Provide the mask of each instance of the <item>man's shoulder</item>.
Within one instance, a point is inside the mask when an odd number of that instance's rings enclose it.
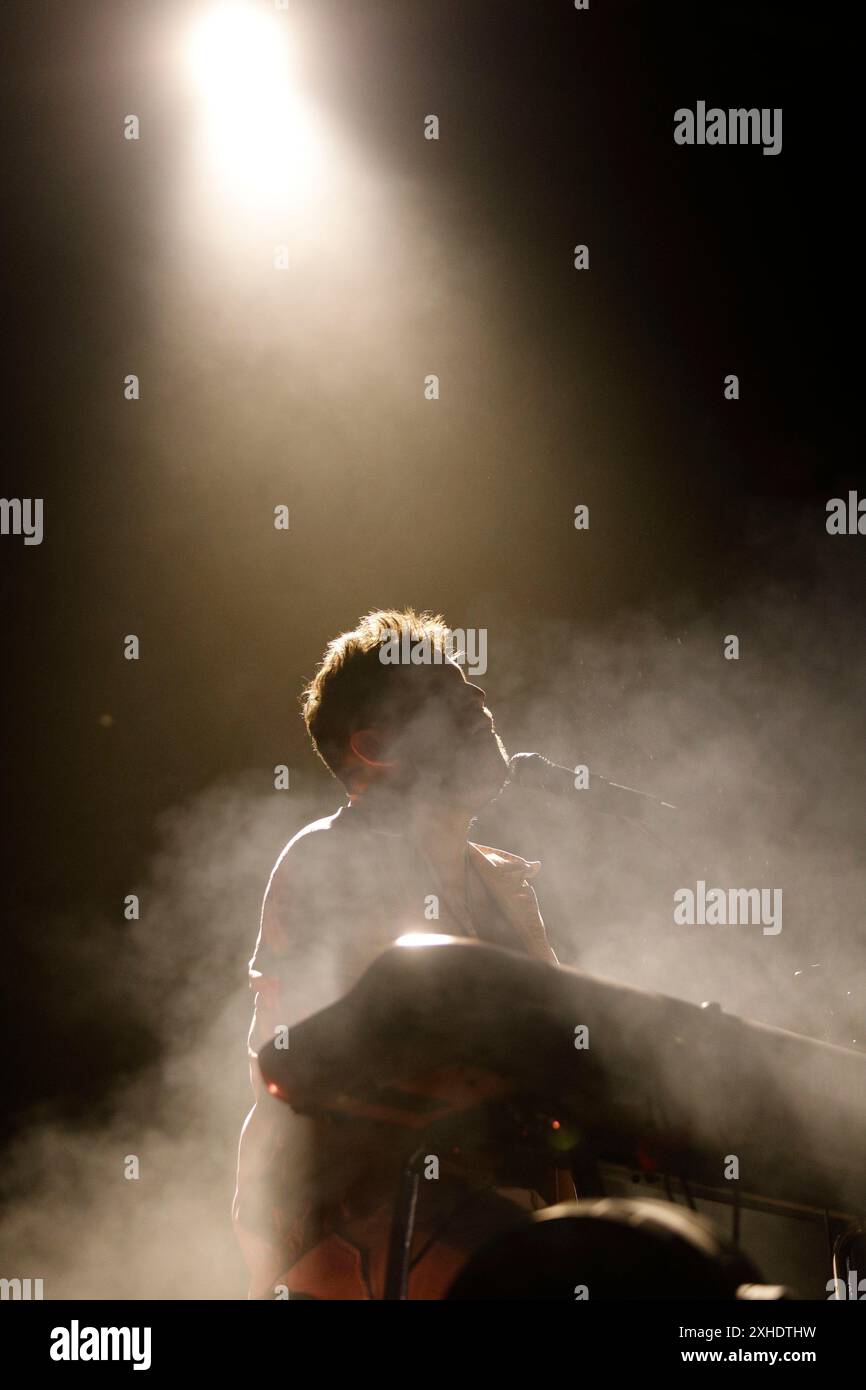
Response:
[[[351,816],[347,815],[348,807],[343,805],[334,813],[311,822],[296,832],[282,849],[272,869],[268,885],[268,891],[279,887],[290,878],[303,877],[320,870],[330,862],[337,861],[345,851],[346,840],[351,834]]]
[[[292,944],[312,940],[315,930],[344,911],[341,866],[346,857],[346,841],[345,806],[332,814],[309,823],[292,836],[279,855],[269,877],[262,904],[259,935],[251,966],[253,972],[270,970],[269,962],[286,955]]]
[[[318,851],[332,843],[332,837],[338,833],[341,825],[345,828],[347,806],[341,806],[333,814],[319,818],[303,827],[294,834],[284,847],[277,859],[275,869],[279,867],[290,853],[294,852],[296,859],[299,855]]]

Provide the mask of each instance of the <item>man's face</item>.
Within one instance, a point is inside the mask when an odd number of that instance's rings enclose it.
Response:
[[[507,776],[507,753],[494,728],[493,716],[485,703],[485,691],[465,680],[461,668],[454,662],[445,660],[442,664],[404,668],[406,680],[398,714],[394,714],[384,738],[386,760],[394,765],[391,783],[420,796],[478,809],[497,793]]]

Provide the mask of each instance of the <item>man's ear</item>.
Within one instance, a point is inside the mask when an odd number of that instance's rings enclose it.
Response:
[[[352,753],[360,761],[370,767],[391,767],[396,766],[394,762],[386,760],[383,756],[385,749],[384,741],[380,733],[373,729],[365,729],[354,732],[351,736],[349,742]]]

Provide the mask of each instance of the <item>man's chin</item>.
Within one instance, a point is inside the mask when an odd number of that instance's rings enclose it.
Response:
[[[508,778],[509,766],[505,749],[498,737],[494,736],[482,745],[475,741],[454,750],[450,765],[444,766],[440,763],[432,772],[419,774],[415,780],[405,783],[402,789],[409,800],[446,802],[469,809],[474,816],[498,796]]]

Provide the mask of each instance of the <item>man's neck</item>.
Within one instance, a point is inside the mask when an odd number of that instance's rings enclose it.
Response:
[[[415,842],[422,846],[427,857],[445,865],[461,863],[465,854],[468,829],[473,813],[469,808],[434,802],[426,802],[412,807],[407,832]]]
[[[375,794],[366,795],[358,800],[357,806],[384,831],[404,835],[421,848],[426,857],[447,872],[456,872],[465,855],[468,830],[474,813],[474,808],[432,798],[405,798],[392,796],[380,788]]]

